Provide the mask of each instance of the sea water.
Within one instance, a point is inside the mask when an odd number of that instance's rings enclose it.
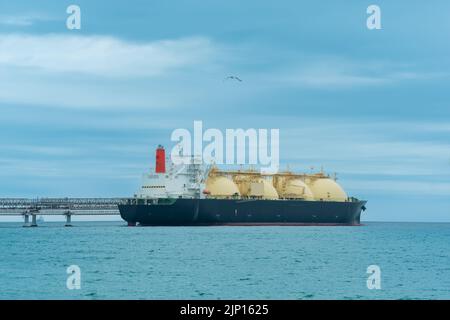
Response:
[[[368,223],[359,227],[230,227],[128,227],[122,222],[75,222],[72,228],[62,227],[63,223],[44,223],[36,228],[23,228],[17,223],[0,223],[0,299],[298,299],[450,299],[450,223]],[[67,268],[72,265],[79,266],[79,290],[67,285]],[[380,289],[370,289],[368,266],[379,266],[378,283]]]

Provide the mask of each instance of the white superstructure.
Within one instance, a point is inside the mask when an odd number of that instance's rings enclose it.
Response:
[[[201,191],[205,189],[205,182],[208,170],[205,170],[202,165],[198,164],[194,157],[190,157],[187,164],[174,165],[168,158],[164,160],[168,165],[167,170],[163,170],[166,172],[158,172],[144,173],[142,177],[142,183],[141,187],[135,197],[151,199],[164,198],[200,198],[204,196]]]

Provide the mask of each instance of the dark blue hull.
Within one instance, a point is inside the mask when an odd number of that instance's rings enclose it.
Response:
[[[160,199],[159,201],[130,199],[128,203],[119,205],[120,216],[131,225],[138,224],[146,226],[181,225],[311,225],[359,225],[361,212],[366,202],[357,200],[346,202],[318,201],[290,200],[261,200],[215,199]]]

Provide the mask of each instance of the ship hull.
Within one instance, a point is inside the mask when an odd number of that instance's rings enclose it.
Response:
[[[366,202],[362,201],[337,202],[329,201],[281,200],[256,200],[222,199],[175,199],[162,203],[139,203],[119,204],[120,216],[131,225],[138,224],[144,226],[171,226],[216,225],[360,225],[360,216]]]

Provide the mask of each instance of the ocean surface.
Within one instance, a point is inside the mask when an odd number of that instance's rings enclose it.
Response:
[[[450,223],[368,223],[360,227],[128,227],[122,222],[75,222],[72,228],[63,228],[63,222],[42,223],[38,228],[22,228],[20,223],[0,223],[0,299],[257,299],[450,299]],[[69,290],[66,285],[67,269],[72,264],[80,267],[81,289]],[[379,265],[381,289],[367,289],[368,265]]]

